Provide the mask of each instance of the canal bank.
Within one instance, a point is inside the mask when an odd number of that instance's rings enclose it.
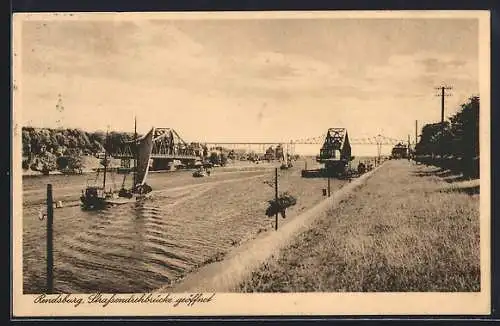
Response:
[[[223,260],[206,265],[173,284],[162,287],[156,292],[232,292],[237,291],[239,284],[264,262],[292,242],[296,235],[309,229],[312,223],[318,218],[322,217],[331,209],[337,206],[353,192],[365,183],[382,165],[375,169],[348,183],[333,192],[332,196],[323,200],[308,210],[292,218],[285,220],[280,217],[279,221],[280,225],[278,231],[270,230],[259,235],[254,239],[245,243],[228,253]]]
[[[268,259],[239,285],[237,291],[244,292],[404,292],[410,291],[461,292],[480,290],[479,204],[479,180],[465,180],[459,175],[435,167],[420,165],[404,160],[386,162],[374,176],[348,200],[322,214],[307,231],[302,233],[274,257]]]

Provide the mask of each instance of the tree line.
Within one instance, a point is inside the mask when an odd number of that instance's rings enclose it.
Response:
[[[23,168],[47,173],[57,169],[68,169],[81,171],[82,167],[81,159],[82,155],[96,155],[106,149],[111,153],[116,149],[125,141],[133,140],[133,133],[117,132],[110,132],[106,141],[106,133],[102,131],[88,132],[78,129],[56,129],[44,128],[22,127],[22,134]]]
[[[415,147],[415,161],[437,166],[461,173],[465,176],[475,178],[479,177],[479,116],[480,100],[478,96],[472,96],[466,103],[462,104],[460,110],[447,120],[442,123],[435,123],[424,125],[421,131],[421,136],[419,141]]]
[[[50,171],[59,170],[66,172],[82,172],[83,166],[83,156],[88,155],[96,156],[105,150],[109,153],[115,153],[125,142],[134,140],[134,133],[110,131],[107,136],[105,131],[88,132],[78,129],[56,129],[44,128],[22,127],[22,135],[23,169],[30,169],[48,174]],[[236,151],[221,147],[209,149],[204,144],[192,143],[188,145],[194,148],[202,148],[200,155],[204,161],[224,166],[228,160],[235,160],[245,158],[252,160],[257,159],[257,154],[251,155],[253,153],[237,153]],[[267,154],[272,153],[272,157],[267,157],[267,159],[274,159],[283,155],[283,150],[280,145],[275,148],[270,147],[266,152]]]
[[[78,150],[85,154],[91,155],[103,151],[105,146],[110,152],[119,147],[121,142],[133,140],[133,133],[117,132],[109,132],[108,139],[106,143],[106,133],[101,131],[93,132],[88,132],[78,129],[54,129],[44,128],[22,127],[22,134],[23,156],[35,155],[40,154],[46,151],[50,152],[54,154],[65,155],[74,150]]]
[[[96,156],[105,150],[109,153],[115,153],[125,142],[134,140],[134,133],[109,131],[107,138],[105,132],[101,131],[91,132],[87,132],[80,129],[56,129],[44,128],[22,127],[22,133],[23,169],[31,168],[32,170],[42,172],[47,175],[50,171],[59,170],[70,172],[82,172],[83,166],[82,157],[86,155],[92,155]],[[228,159],[236,159],[236,153],[225,148],[218,147],[213,150],[209,151],[206,145],[191,143],[189,146],[196,148],[201,146],[203,150],[201,155],[204,159],[213,164],[225,165]]]

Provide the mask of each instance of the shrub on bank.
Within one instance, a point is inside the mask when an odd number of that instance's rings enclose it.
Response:
[[[415,150],[415,160],[426,165],[434,165],[451,171],[455,173],[461,173],[466,177],[475,178],[479,177],[479,97],[471,97],[469,101],[461,106],[461,110],[454,115],[447,121],[440,123],[428,124],[423,126],[420,140],[417,144]]]
[[[279,196],[277,202],[275,199],[268,201],[269,205],[267,209],[266,210],[266,216],[271,217],[276,215],[276,213],[280,213],[284,219],[285,217],[286,219],[286,209],[292,206],[296,205],[297,199],[288,193],[286,192]]]
[[[441,157],[437,156],[433,157],[429,155],[423,155],[421,156],[416,156],[415,159],[416,162],[427,165],[431,165],[439,167],[445,170],[449,170],[453,173],[457,174],[461,173],[465,178],[479,178],[480,174],[479,156],[471,158],[466,158],[449,156]]]

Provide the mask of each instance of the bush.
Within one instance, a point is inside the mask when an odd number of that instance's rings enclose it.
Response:
[[[75,172],[82,173],[83,163],[81,156],[82,155],[74,154],[74,153],[69,155],[58,157],[56,161],[57,167],[58,170],[62,170],[70,172]]]
[[[58,171],[59,170],[63,170],[67,168],[68,168],[68,157],[64,156],[59,156],[56,161]]]
[[[50,171],[52,171],[56,170],[57,166],[56,159],[55,155],[49,152],[45,152],[40,155],[36,157],[31,165],[32,170],[41,172],[45,174],[49,174]]]
[[[275,215],[277,214],[275,213],[280,213],[284,219],[286,216],[286,209],[290,207],[295,205],[297,201],[296,198],[285,192],[278,197],[277,203],[275,199],[268,201],[269,205],[265,212],[266,216],[271,217]]]
[[[461,110],[443,124],[441,123],[428,124],[423,127],[421,137],[415,148],[415,161],[429,165],[434,165],[444,169],[448,169],[456,173],[463,173],[463,176],[477,178],[479,175],[479,97],[471,97],[468,103],[463,104]]]
[[[83,163],[81,156],[79,155],[72,155],[68,157],[68,168],[74,172],[77,172],[82,173]]]

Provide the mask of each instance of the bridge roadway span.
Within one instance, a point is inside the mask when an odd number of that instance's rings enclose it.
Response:
[[[195,160],[199,158],[199,156],[191,155],[187,155],[167,154],[163,154],[151,153],[150,158],[152,159],[159,158],[163,159],[188,160]],[[134,158],[132,154],[115,153],[112,158],[121,159],[130,159]]]

